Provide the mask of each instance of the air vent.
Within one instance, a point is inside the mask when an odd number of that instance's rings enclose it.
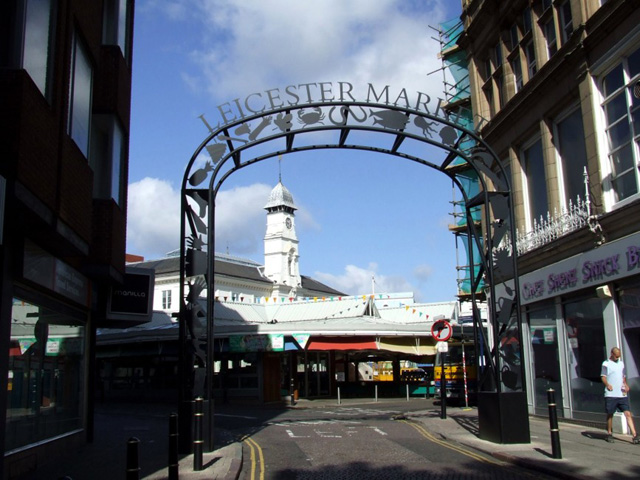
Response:
[[[639,81],[638,80],[634,86],[633,91],[633,93],[634,97],[640,99],[640,80]]]

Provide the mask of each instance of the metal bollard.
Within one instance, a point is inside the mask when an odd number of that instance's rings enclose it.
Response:
[[[295,380],[292,378],[291,377],[290,384],[290,401],[292,406],[295,405]]]
[[[193,456],[193,471],[201,471],[203,468],[203,447],[204,443],[203,436],[203,422],[204,418],[203,407],[203,398],[198,396],[195,400],[194,427]]]
[[[138,480],[139,478],[140,467],[139,466],[139,439],[135,437],[130,437],[127,442],[126,470],[126,480]]]
[[[171,413],[169,419],[169,437],[168,460],[168,476],[169,480],[178,480],[179,476],[178,444],[178,413]]]
[[[559,433],[554,389],[550,388],[547,390],[548,398],[549,417],[550,427],[550,431],[552,450],[552,458],[556,459],[560,459],[562,458]]]
[[[340,388],[338,385],[337,390],[337,402],[339,406],[341,403],[341,395]]]

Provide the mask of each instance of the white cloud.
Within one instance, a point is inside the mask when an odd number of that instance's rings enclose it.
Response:
[[[446,19],[442,0],[422,2],[419,8],[412,8],[406,0],[327,0],[315,2],[303,2],[295,0],[272,0],[265,2],[217,0],[199,0],[194,2],[192,14],[198,16],[206,31],[200,48],[189,53],[202,72],[200,88],[207,88],[214,99],[227,101],[254,92],[297,83],[325,81],[348,81],[358,85],[389,85],[395,88],[405,87],[410,93],[419,90],[438,97],[443,89],[441,74],[427,75],[441,66],[437,56],[440,46],[432,37],[436,34],[428,27]]]
[[[128,233],[127,252],[142,255],[146,258],[157,258],[180,247],[180,192],[167,181],[147,177],[129,186]],[[262,262],[263,246],[266,222],[264,206],[273,187],[262,183],[255,184],[220,191],[216,199],[216,251],[223,252],[228,249],[230,253],[254,258]],[[304,207],[300,207],[297,224],[299,228],[316,229],[320,228],[313,217]],[[199,208],[194,204],[195,213],[200,214]]]
[[[158,258],[166,253],[179,247],[180,223],[179,219],[180,201],[179,194],[168,181],[147,177],[137,182],[129,185],[128,206],[127,249],[129,253],[142,255],[146,258]]]
[[[237,187],[230,190],[220,191],[216,199],[216,251],[226,251],[228,246],[229,253],[243,255],[262,254],[266,222],[265,218],[266,212],[263,208],[273,187],[260,183],[247,186]]]
[[[417,300],[420,298],[420,292],[405,279],[400,276],[388,275],[384,275],[377,273],[378,266],[374,263],[370,263],[367,268],[364,268],[353,265],[346,265],[343,274],[337,275],[315,271],[314,278],[338,290],[350,295],[370,294],[374,292],[378,293],[389,292],[414,292]],[[375,285],[371,284],[373,279]]]
[[[423,264],[415,267],[413,271],[414,276],[420,280],[423,281],[429,280],[433,272],[433,268],[429,265]]]

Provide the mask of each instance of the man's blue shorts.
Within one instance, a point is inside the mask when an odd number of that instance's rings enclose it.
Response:
[[[612,415],[617,411],[623,412],[631,410],[630,409],[628,397],[604,397],[605,401],[605,410],[607,414]]]

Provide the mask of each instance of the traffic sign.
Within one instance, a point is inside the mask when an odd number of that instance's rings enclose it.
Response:
[[[440,341],[445,342],[450,339],[452,333],[452,329],[451,325],[448,321],[444,320],[438,320],[433,323],[431,330],[432,335],[436,341]]]
[[[447,353],[448,351],[448,343],[444,341],[440,341],[436,342],[436,351],[439,353]]]

